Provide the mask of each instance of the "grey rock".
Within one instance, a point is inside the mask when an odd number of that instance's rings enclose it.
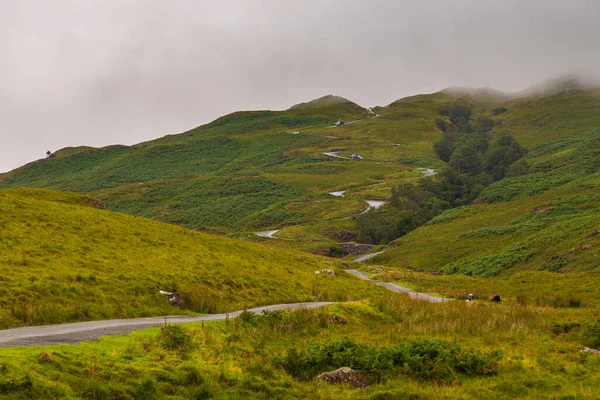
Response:
[[[365,377],[360,371],[356,371],[350,368],[346,367],[342,367],[334,371],[324,373],[317,376],[316,380],[326,382],[330,384],[342,384],[347,383],[351,384],[355,388],[364,388],[368,387],[368,383]]]

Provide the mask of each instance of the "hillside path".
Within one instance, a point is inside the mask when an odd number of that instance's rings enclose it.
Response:
[[[367,274],[358,270],[348,269],[346,272],[358,277],[369,281],[379,286],[381,286],[393,292],[400,293],[404,293],[408,294],[411,298],[423,300],[436,303],[448,301],[450,299],[439,297],[433,296],[428,294],[416,292],[408,288],[392,283],[375,281],[369,278]]]
[[[387,250],[384,250],[364,255],[361,256],[355,259],[354,262],[363,262],[375,257],[380,254],[384,253]]]
[[[93,321],[69,323],[54,325],[23,327],[0,330],[0,348],[23,346],[45,346],[65,344],[74,344],[86,341],[96,341],[101,336],[117,335],[130,333],[134,331],[152,327],[158,327],[166,323],[176,324],[205,321],[218,321],[238,317],[244,310],[239,310],[228,313],[193,316],[186,315]],[[441,302],[449,300],[421,293],[417,293],[409,289],[392,283],[373,281],[364,273],[357,270],[348,269],[346,272],[397,293],[408,293],[410,297],[433,302]],[[306,302],[302,303],[281,304],[259,307],[246,310],[255,314],[259,314],[265,311],[286,310],[291,311],[301,309],[312,309],[334,304],[334,302]]]
[[[245,310],[240,310],[229,313],[192,316],[185,315],[142,318],[93,321],[81,322],[42,326],[22,327],[0,330],[0,347],[39,346],[81,343],[79,342],[97,340],[101,336],[124,334],[146,328],[161,326],[166,323],[173,324],[206,321],[218,321],[236,317]],[[335,304],[331,302],[307,302],[303,303],[281,304],[254,308],[246,310],[258,314],[264,311],[310,309]]]

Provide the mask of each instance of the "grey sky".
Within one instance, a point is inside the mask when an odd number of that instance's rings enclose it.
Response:
[[[233,111],[253,109],[282,109],[327,94],[338,94],[365,106],[384,105],[407,95],[431,92],[450,86],[488,86],[507,91],[517,91],[550,77],[570,71],[600,72],[599,0],[360,0],[218,0],[56,0],[7,0],[0,3],[0,173],[44,156],[44,152],[68,146],[85,145],[131,144],[191,128]]]

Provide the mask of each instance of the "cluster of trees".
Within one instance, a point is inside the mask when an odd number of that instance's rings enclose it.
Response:
[[[388,208],[381,210],[373,210],[358,217],[356,221],[359,231],[358,241],[375,244],[385,243],[403,235],[422,225],[446,209],[468,204],[474,200],[486,186],[505,177],[511,165],[526,155],[526,151],[510,134],[494,135],[490,133],[495,121],[485,118],[473,120],[470,105],[458,104],[439,110],[440,115],[448,117],[448,120],[438,119],[435,124],[444,132],[442,139],[434,144],[434,150],[438,157],[449,164],[436,177],[422,178],[417,184],[405,183],[393,188]]]
[[[495,124],[494,120],[487,118],[479,118],[475,121],[471,118],[472,110],[470,105],[462,103],[456,103],[438,110],[439,114],[448,117],[448,121],[441,119],[436,120],[436,124],[443,132],[442,139],[434,144],[434,150],[437,156],[460,174],[477,175],[484,173],[489,174],[494,181],[502,179],[505,175],[509,165],[518,160],[526,154],[526,150],[510,135],[494,136],[490,133]],[[493,114],[504,112],[506,108],[494,108]]]
[[[417,184],[406,183],[393,187],[388,207],[380,210],[372,210],[356,218],[359,234],[357,239],[362,242],[374,244],[386,243],[404,235],[422,225],[446,209],[466,204],[473,200],[485,186],[477,178],[459,174],[453,169],[449,167],[441,171],[435,178],[431,177],[421,178]]]
[[[489,133],[447,133],[443,134],[442,139],[434,144],[434,150],[437,156],[444,161],[458,173],[473,176],[483,174],[487,174],[492,181],[503,179],[510,165],[524,156],[527,151],[511,136],[506,134],[495,136],[490,139]]]

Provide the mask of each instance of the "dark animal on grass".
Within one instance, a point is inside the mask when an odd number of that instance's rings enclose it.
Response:
[[[501,299],[499,295],[495,295],[491,300],[491,302],[498,303],[502,302],[501,301]]]

